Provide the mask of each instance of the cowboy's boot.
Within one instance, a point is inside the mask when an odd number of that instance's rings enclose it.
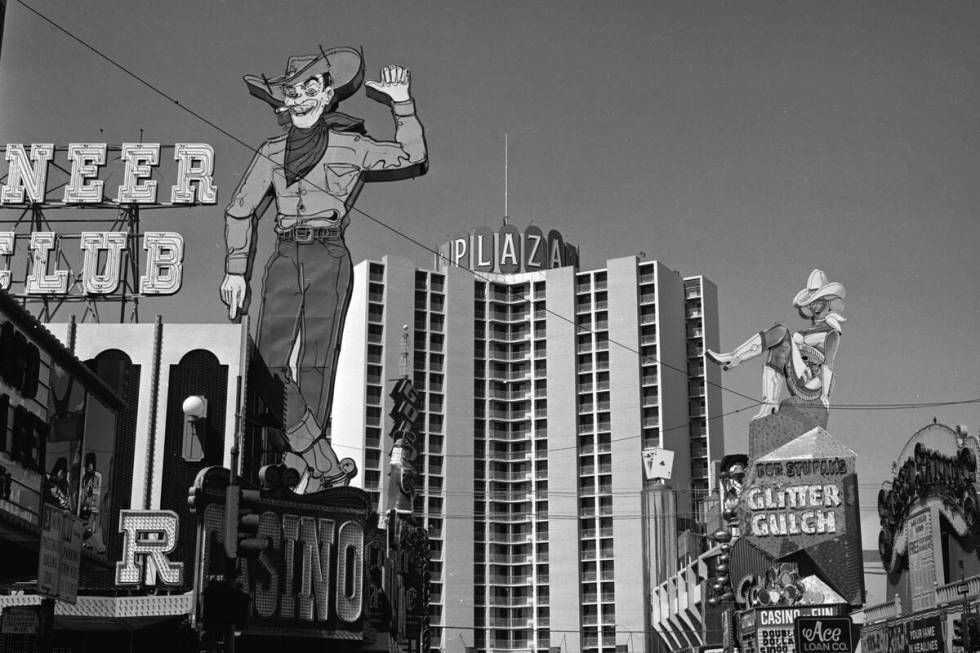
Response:
[[[357,472],[356,462],[351,458],[340,459],[329,440],[325,436],[317,439],[308,450],[303,452],[303,456],[312,472],[312,477],[318,481],[319,487],[312,488],[312,491],[347,485]]]
[[[751,420],[756,420],[767,416],[777,412],[779,407],[780,383],[780,376],[773,368],[768,365],[763,365],[763,402],[758,413]]]
[[[709,359],[715,363],[722,365],[724,370],[729,370],[744,361],[755,357],[762,353],[763,349],[762,336],[758,333],[729,353],[717,353],[707,349],[706,354]]]
[[[313,471],[308,464],[302,453],[311,447],[317,438],[321,435],[321,430],[317,424],[315,418],[310,411],[306,410],[301,420],[286,430],[285,434],[291,449],[284,454],[283,462],[287,467],[297,470],[302,475],[299,483],[293,490],[298,494],[305,493],[312,477]]]
[[[301,472],[301,481],[294,491],[298,494],[313,492],[340,485],[346,486],[357,473],[357,466],[352,458],[339,459],[330,442],[323,433],[312,413],[308,409],[301,420],[287,431],[286,435],[289,440],[291,450],[284,455],[284,464]]]

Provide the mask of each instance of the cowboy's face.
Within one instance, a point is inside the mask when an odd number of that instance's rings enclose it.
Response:
[[[313,126],[318,120],[334,95],[333,89],[324,84],[322,77],[318,75],[298,84],[284,86],[283,90],[285,105],[289,113],[293,125],[299,128],[308,128]]]

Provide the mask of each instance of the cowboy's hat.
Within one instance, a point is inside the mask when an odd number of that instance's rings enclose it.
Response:
[[[845,289],[842,284],[835,282],[831,283],[824,272],[819,269],[814,269],[811,273],[807,283],[807,287],[797,293],[793,301],[794,306],[798,307],[804,307],[821,298],[836,298],[843,299],[845,296]]]
[[[297,84],[317,75],[329,75],[329,86],[334,90],[334,101],[340,101],[354,94],[363,82],[364,74],[363,56],[358,50],[348,47],[338,47],[324,51],[322,47],[318,55],[295,55],[288,58],[285,71],[282,75],[269,78],[263,75],[245,75],[243,79],[248,87],[250,94],[266,102],[275,108],[285,106],[283,87]]]

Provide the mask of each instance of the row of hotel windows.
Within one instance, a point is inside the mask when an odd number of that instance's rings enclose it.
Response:
[[[584,564],[595,564],[600,558],[611,563],[614,548],[612,538],[603,535],[604,527],[611,530],[612,509],[611,452],[611,423],[609,383],[609,352],[607,279],[605,272],[577,274],[576,285],[576,323],[580,330],[577,336],[577,401],[578,471],[580,558]],[[580,596],[591,600],[582,602],[580,617],[583,625],[595,625],[598,606],[594,602],[602,600],[602,612],[615,621],[615,595],[612,582],[608,583],[608,592],[598,595],[594,576],[588,579],[583,575],[580,579]]]
[[[544,281],[531,284],[500,285],[478,283],[474,308],[474,352],[477,377],[474,383],[474,491],[474,546],[476,647],[485,647],[489,639],[491,647],[526,648],[535,642],[528,630],[530,614],[526,612],[530,605],[538,605],[539,616],[548,624],[548,521],[536,521],[547,516],[547,500],[547,490],[547,460],[540,459],[547,455],[547,404]],[[529,564],[509,571],[491,563],[528,563],[533,550],[537,574]],[[496,586],[488,602],[486,594],[487,577]],[[537,633],[541,646],[550,644],[548,634]],[[521,629],[514,632],[493,629],[502,625]],[[504,578],[516,582],[511,586],[498,587]],[[489,629],[484,630],[487,611],[492,615]],[[528,308],[533,304],[533,324]],[[526,295],[533,286],[534,298]],[[532,454],[540,458],[531,463]]]
[[[381,414],[384,401],[384,283],[384,266],[373,262],[369,270],[368,293],[368,347],[367,376],[364,443],[364,488],[371,497],[371,505],[378,511],[381,501],[381,475],[387,473],[382,455],[382,427]]]
[[[693,490],[703,492],[708,491],[708,445],[706,421],[706,404],[705,400],[706,388],[704,363],[703,358],[705,346],[703,320],[703,301],[700,277],[684,280],[685,298],[685,313],[687,321],[687,333],[689,416],[690,424],[689,428],[691,463],[692,468],[691,485]]]
[[[660,437],[658,336],[657,325],[655,269],[652,263],[640,265],[639,292],[640,337],[641,425],[641,448],[661,446]]]
[[[421,517],[429,533],[431,561],[441,560],[443,551],[442,532],[444,504],[442,499],[444,470],[442,453],[444,400],[443,389],[443,369],[445,338],[443,333],[445,322],[445,276],[435,272],[415,271],[415,289],[413,381],[420,403],[419,430],[426,442],[417,464],[420,474],[420,492],[415,501],[414,512]],[[430,567],[430,602],[434,603],[430,609],[430,620],[435,626],[441,624],[442,576],[441,563],[431,562]],[[434,643],[438,643],[438,635],[434,635]]]

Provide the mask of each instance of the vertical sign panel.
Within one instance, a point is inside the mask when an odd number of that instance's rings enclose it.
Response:
[[[909,581],[911,592],[912,612],[936,608],[937,601],[935,585],[937,570],[937,552],[941,549],[936,545],[940,532],[937,523],[934,529],[934,512],[931,506],[912,514],[906,524],[908,539]]]
[[[46,504],[43,510],[41,540],[38,567],[37,591],[40,595],[74,604],[77,596],[82,536],[82,523],[76,516]]]

